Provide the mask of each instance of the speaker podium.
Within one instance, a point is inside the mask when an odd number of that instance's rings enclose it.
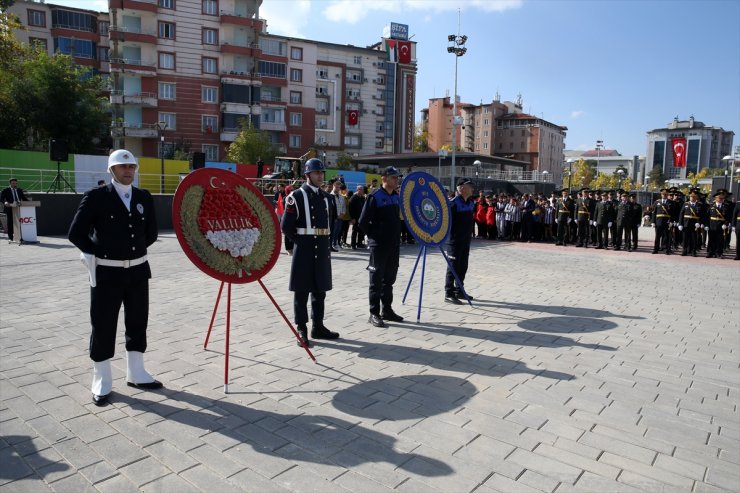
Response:
[[[11,204],[12,212],[12,218],[7,218],[13,221],[14,236],[15,236],[14,242],[19,244],[26,243],[38,243],[36,219],[36,213],[35,209],[42,204],[38,201],[22,201]]]

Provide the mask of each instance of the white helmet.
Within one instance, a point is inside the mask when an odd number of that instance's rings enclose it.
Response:
[[[138,163],[134,155],[129,151],[124,149],[120,149],[115,151],[111,153],[108,159],[108,171],[110,172],[112,166],[124,164],[134,164],[138,167]]]

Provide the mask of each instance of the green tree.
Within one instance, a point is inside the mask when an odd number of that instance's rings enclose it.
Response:
[[[413,152],[429,152],[428,141],[428,132],[427,128],[422,124],[424,123],[420,123],[415,126],[413,145]]]
[[[104,85],[101,78],[92,74],[90,69],[77,66],[69,56],[58,54],[51,56],[42,50],[28,48],[15,61],[15,65],[9,68],[0,67],[0,99],[3,103],[3,109],[0,113],[0,147],[39,150],[46,150],[48,139],[55,138],[67,140],[71,153],[95,153],[103,142],[107,142],[109,133],[109,118],[106,113],[106,100],[102,96]]]
[[[662,166],[660,164],[656,164],[651,170],[648,175],[648,180],[650,188],[656,189],[661,187],[666,183],[666,178],[663,172]]]
[[[17,15],[8,13],[7,9],[14,4],[14,0],[0,0],[0,69],[10,69],[17,65],[17,61],[24,57],[27,50],[18,40],[12,30],[26,30]]]
[[[563,176],[563,188],[567,188],[569,186],[576,189],[589,186],[594,178],[595,172],[592,166],[585,159],[580,159],[572,164],[571,168],[565,168]],[[572,177],[569,176],[569,170],[572,174]]]
[[[268,134],[257,129],[248,118],[244,118],[239,121],[241,131],[229,147],[227,151],[227,158],[230,162],[241,163],[255,163],[260,159],[269,164],[273,164],[275,159],[279,152],[278,147],[270,141]]]
[[[352,156],[344,152],[341,152],[337,155],[336,168],[342,170],[348,170],[352,169],[353,160]]]

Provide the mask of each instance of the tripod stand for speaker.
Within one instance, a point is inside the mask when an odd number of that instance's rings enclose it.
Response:
[[[60,164],[57,160],[57,173],[46,193],[50,193],[49,192],[56,187],[55,193],[57,191],[63,191],[62,182],[70,189],[76,193],[75,189],[72,186],[61,173]]]

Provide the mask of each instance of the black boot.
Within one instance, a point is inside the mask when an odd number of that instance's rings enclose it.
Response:
[[[298,333],[302,342],[297,342],[297,345],[300,347],[313,347],[308,338],[308,332],[307,328],[305,324],[298,324],[297,329]]]
[[[331,340],[339,338],[339,334],[337,332],[333,332],[324,326],[322,322],[314,322],[311,332],[311,337],[314,339],[324,339]]]
[[[381,319],[383,320],[397,322],[403,322],[404,318],[397,314],[389,307],[382,310],[381,315]]]

